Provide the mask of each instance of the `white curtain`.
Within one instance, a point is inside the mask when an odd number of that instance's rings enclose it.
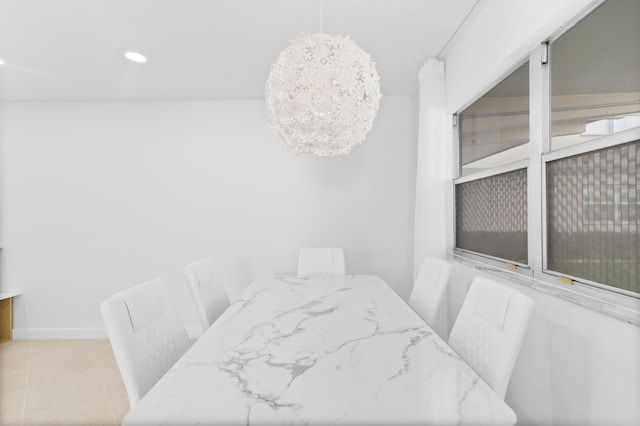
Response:
[[[446,257],[446,228],[449,220],[446,216],[447,212],[447,162],[445,139],[445,123],[444,62],[436,59],[428,59],[421,68],[419,74],[419,137],[417,157],[417,174],[415,216],[414,263],[414,281],[423,260],[426,255],[442,258]]]

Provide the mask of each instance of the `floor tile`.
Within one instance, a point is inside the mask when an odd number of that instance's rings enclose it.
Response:
[[[6,374],[14,372],[18,370],[26,370],[28,365],[31,345],[31,341],[5,341],[0,344],[0,376]]]
[[[108,399],[115,416],[118,423],[121,423],[123,419],[130,410],[130,406],[127,394],[119,370],[116,368],[104,368],[99,370],[99,373],[106,390]]]
[[[98,372],[106,391],[109,402],[113,410],[117,420],[121,422],[123,417],[127,414],[130,408],[127,393],[109,341],[107,340],[93,340],[89,342],[98,367]]]
[[[71,373],[80,373],[95,370],[96,364],[87,340],[59,340],[57,341],[33,341],[31,349],[31,357],[29,369],[29,386],[34,386],[42,383],[55,382],[59,380],[66,381],[68,377]]]
[[[0,425],[21,425],[23,413],[25,394],[24,390],[21,391],[5,392],[0,393]]]
[[[30,341],[14,341],[0,342],[0,424],[5,425],[21,425],[24,408],[24,404],[28,372],[30,352]]]
[[[117,364],[109,341],[107,340],[89,340],[88,342],[93,356],[98,368],[117,368]]]
[[[100,380],[97,369],[69,373],[66,378],[40,383],[34,387],[29,381],[25,402],[24,425],[30,425],[50,424],[81,425],[115,424],[115,418],[111,408],[104,388]]]
[[[6,372],[3,371],[0,377],[0,396],[13,392],[23,392],[26,390],[28,373],[28,369],[25,368],[21,370],[17,370]]]
[[[109,341],[105,340],[13,341],[0,343],[0,425],[18,425],[33,426],[44,425],[90,426],[97,425],[119,425],[129,410],[128,398]]]

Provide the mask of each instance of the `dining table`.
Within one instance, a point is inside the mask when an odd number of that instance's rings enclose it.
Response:
[[[514,411],[484,382],[382,278],[372,275],[336,275],[332,276],[275,276],[256,279],[131,410],[124,419],[123,425],[362,425],[488,424],[514,425],[517,420]]]

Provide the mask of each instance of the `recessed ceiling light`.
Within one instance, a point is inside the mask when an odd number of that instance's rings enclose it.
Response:
[[[5,63],[3,59],[1,57],[0,59],[0,65],[4,65]]]
[[[148,60],[146,56],[139,52],[133,51],[125,51],[124,55],[127,59],[133,62],[140,63],[144,63]]]

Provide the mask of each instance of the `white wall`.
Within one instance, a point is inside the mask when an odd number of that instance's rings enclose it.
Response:
[[[506,402],[516,410],[520,424],[579,424],[640,424],[640,328],[569,302],[506,280],[497,279],[535,298],[535,311],[507,393]],[[588,0],[570,0],[562,2],[547,0],[535,2],[518,0],[483,3],[474,20],[460,37],[446,59],[446,114],[449,116],[475,99],[522,61],[536,46],[594,3]],[[458,312],[473,277],[488,274],[454,262],[448,308],[450,327]],[[453,133],[448,125],[449,132],[446,141],[450,165],[453,161]],[[451,237],[452,223],[433,223],[433,226],[447,226]],[[449,250],[453,244],[453,239],[449,238]],[[448,179],[453,177],[452,167]]]
[[[640,419],[640,328],[636,326],[567,301],[462,264],[454,263],[449,300],[449,312],[451,322],[456,316],[474,276],[485,276],[499,281],[532,297],[535,302],[534,311],[505,399],[518,416],[518,425],[638,425]]]
[[[0,106],[0,229],[2,289],[16,288],[24,293],[15,301],[14,324],[16,337],[87,337],[103,335],[98,303],[116,292],[159,275],[171,285],[187,327],[198,331],[198,324],[181,271],[184,265],[208,255],[218,263],[233,298],[256,276],[296,272],[298,248],[306,246],[344,246],[348,273],[380,274],[400,295],[407,296],[411,286],[417,128],[417,108],[415,98],[382,98],[380,111],[368,139],[348,156],[321,158],[288,153],[274,138],[267,125],[263,100],[204,102],[11,103]]]

